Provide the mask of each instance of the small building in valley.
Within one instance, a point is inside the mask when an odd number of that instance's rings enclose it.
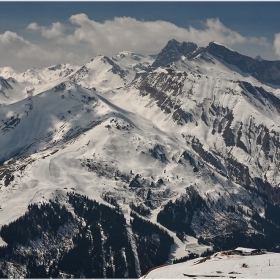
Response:
[[[237,247],[237,248],[233,250],[233,253],[242,255],[246,256],[244,255],[253,255],[262,254],[266,253],[266,251],[262,249],[245,248],[241,247]]]

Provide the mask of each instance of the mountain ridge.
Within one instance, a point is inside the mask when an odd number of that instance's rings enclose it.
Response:
[[[56,277],[60,274],[90,277],[135,277],[145,274],[151,267],[180,258],[207,253],[207,249],[217,252],[239,246],[263,247],[268,250],[279,251],[280,213],[280,194],[278,182],[280,178],[279,151],[280,144],[279,109],[280,99],[277,76],[271,77],[268,69],[263,78],[250,73],[249,61],[258,61],[237,53],[217,43],[211,43],[205,48],[200,48],[195,44],[171,40],[154,61],[152,57],[125,51],[113,57],[98,56],[82,66],[72,66],[68,64],[54,65],[40,70],[32,69],[20,74],[9,68],[0,69],[4,85],[13,79],[15,92],[3,87],[3,91],[9,98],[1,100],[0,115],[1,162],[0,171],[0,224],[10,235],[19,234],[20,242],[8,238],[3,231],[0,235],[7,244],[0,248],[0,272],[9,277],[26,277],[34,274],[37,268],[46,277]],[[96,203],[122,220],[119,231],[123,233],[123,247],[110,252],[110,247],[115,248],[114,230],[100,217],[95,221],[89,219],[88,209]],[[57,216],[62,210],[68,222],[75,224],[75,232],[67,237],[68,248],[58,246],[58,256],[51,248],[48,252],[48,241],[56,236],[58,228],[66,230]],[[98,262],[95,250],[102,250],[92,240],[93,234],[105,244],[103,257]],[[85,262],[73,267],[66,265],[76,251]],[[33,244],[40,244],[42,250],[49,255],[49,261],[44,263]],[[44,215],[46,224],[40,224],[38,229],[32,225],[32,217],[36,219]],[[40,227],[46,227],[46,237],[41,236]],[[92,254],[85,253],[85,246],[91,246]],[[268,79],[277,81],[274,85],[268,83]],[[244,68],[237,62],[243,59]],[[229,54],[234,54],[235,58],[228,59]],[[164,258],[159,258],[160,252],[164,252]],[[25,256],[29,264],[22,262]],[[89,269],[94,264],[96,271]],[[20,223],[19,232],[15,229]],[[20,254],[14,248],[20,248]]]
[[[199,47],[195,44],[190,42],[186,42],[180,43],[173,39],[168,42],[167,44],[158,55],[155,61],[152,65],[152,67],[166,66],[170,63],[180,60],[183,55],[186,59],[191,60],[195,58],[196,56],[209,53],[217,58],[223,59],[227,63],[238,67],[242,71],[251,75],[263,83],[269,83],[279,85],[280,81],[279,77],[280,61],[268,61],[263,59],[255,58],[240,54],[237,52],[232,50],[226,46],[217,42],[210,42],[207,47]]]

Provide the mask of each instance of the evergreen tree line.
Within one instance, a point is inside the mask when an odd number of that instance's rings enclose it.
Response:
[[[139,217],[136,213],[132,211],[131,214],[132,218],[131,223],[137,247],[137,251],[142,275],[146,273],[150,268],[164,264],[168,260],[168,256],[172,245],[174,243],[174,239],[164,230],[158,226],[150,222]]]
[[[34,204],[30,204],[28,207],[28,211],[22,216],[8,225],[4,225],[0,230],[0,234],[2,238],[8,245],[0,247],[0,258],[1,266],[0,275],[5,276],[5,270],[7,273],[8,267],[7,262],[12,262],[21,265],[27,265],[27,271],[26,278],[46,278],[51,276],[46,271],[46,267],[38,264],[37,254],[25,254],[17,250],[15,246],[22,245],[28,245],[28,241],[36,241],[37,239],[41,239],[43,234],[56,238],[59,228],[67,223],[74,221],[73,215],[68,211],[65,206],[62,206],[50,199],[49,203],[44,203],[40,205]],[[48,258],[53,252],[49,251]]]
[[[73,221],[73,217],[71,213],[67,211],[66,207],[58,204],[50,200],[49,203],[44,203],[40,205],[32,204],[28,206],[28,212],[27,212],[16,220],[8,225],[3,225],[0,231],[1,238],[11,247],[13,247],[17,244],[25,245],[29,240],[34,240],[37,238],[41,238],[43,233],[47,231],[56,236],[58,230],[60,226],[63,226],[66,222]]]
[[[258,213],[254,213],[251,218],[250,224],[255,229],[255,233],[248,233],[246,224],[242,226],[244,222],[241,220],[237,223],[229,219],[223,233],[222,231],[217,235],[209,238],[198,237],[200,243],[207,245],[213,245],[214,251],[229,250],[241,246],[245,247],[260,248],[266,249],[270,251],[280,251],[279,245],[280,243],[280,206],[277,204],[272,204],[265,198],[265,214],[262,218]],[[194,211],[211,212],[206,203],[194,190],[189,190],[187,194],[176,200],[175,202],[169,201],[159,213],[157,217],[157,221],[170,230],[175,231],[178,237],[182,239],[185,234],[196,236],[192,229],[192,222]],[[238,215],[247,215],[248,213],[240,206],[230,205],[223,211],[230,212],[234,212]]]
[[[84,196],[72,192],[67,194],[68,202],[72,207],[76,217],[70,213],[65,206],[60,205],[57,201],[50,201],[41,205],[31,204],[24,215],[8,225],[3,226],[0,232],[2,238],[9,245],[0,247],[0,277],[6,276],[10,262],[23,268],[26,264],[26,274],[21,276],[28,278],[58,278],[62,273],[77,278],[83,277],[91,278],[136,278],[134,254],[128,237],[125,218],[119,210],[99,203]],[[139,217],[136,213],[132,212],[132,218],[131,222],[142,274],[146,273],[152,267],[163,264],[167,261],[171,246],[174,242],[167,232],[150,222]],[[31,252],[15,249],[19,245],[28,246],[28,243],[47,236],[47,240],[61,238],[58,232],[61,226],[69,224],[74,224],[77,232],[68,242],[73,244],[70,250],[62,246],[59,253],[47,247],[43,249],[49,261],[42,260],[32,246],[28,247]]]
[[[120,209],[119,204],[118,204],[116,199],[114,197],[110,196],[110,191],[109,193],[105,193],[100,196],[106,201],[112,205],[116,207],[117,211],[118,210]]]
[[[59,266],[60,269],[76,277],[103,278],[104,274],[103,269],[103,264],[105,267],[105,276],[108,278],[121,278],[128,277],[132,278],[136,277],[134,259],[134,257],[131,246],[128,240],[126,228],[126,222],[124,216],[113,208],[104,205],[92,200],[87,197],[72,193],[68,193],[69,202],[73,207],[76,215],[83,218],[86,224],[80,231],[77,237],[74,241],[75,247],[66,254]],[[80,260],[73,265],[71,265],[78,255]],[[125,258],[123,255],[123,250],[125,253]]]
[[[215,252],[225,250],[229,250],[233,249],[237,247],[249,247],[259,249],[264,249],[275,252],[280,252],[279,244],[280,242],[280,206],[278,205],[267,202],[265,208],[265,216],[261,217],[258,213],[254,213],[251,218],[250,225],[255,229],[254,233],[249,233],[245,230],[232,229],[230,233],[220,235],[213,238],[207,238],[199,237],[197,241],[201,244],[212,245]]]
[[[199,257],[199,255],[195,253],[191,253],[187,256],[185,256],[178,259],[174,259],[173,264],[185,262],[189,260],[191,260]]]
[[[158,222],[170,230],[195,236],[195,234],[191,227],[192,220],[195,210],[209,210],[205,202],[197,192],[193,190],[189,190],[188,194],[178,199],[174,202],[170,201],[164,206],[163,210],[159,212],[157,218],[157,222]]]
[[[147,217],[151,215],[151,212],[149,208],[141,204],[139,205],[135,205],[132,201],[129,205],[132,210],[142,216]]]
[[[127,235],[125,217],[114,209],[91,200],[87,197],[72,193],[68,193],[68,201],[73,207],[78,219],[74,221],[74,216],[64,207],[52,201],[46,204],[38,205],[35,204],[29,205],[28,210],[24,215],[8,225],[3,226],[0,233],[3,240],[9,244],[0,248],[0,264],[1,262],[0,276],[5,276],[5,268],[8,262],[16,263],[20,266],[26,265],[27,271],[23,277],[30,278],[58,278],[60,271],[76,278],[84,277],[89,278],[102,278],[105,276],[108,278],[136,278],[134,255],[129,241]],[[36,253],[24,254],[24,251],[19,252],[15,247],[20,244],[24,245],[30,241],[34,241],[38,238],[42,237],[43,232],[50,237],[55,237],[60,226],[70,221],[75,222],[79,225],[78,232],[73,239],[73,247],[68,251],[60,251],[58,259],[54,254],[52,265],[39,264]],[[51,255],[47,248],[45,248],[48,255]],[[104,276],[103,266],[105,267],[105,275]]]

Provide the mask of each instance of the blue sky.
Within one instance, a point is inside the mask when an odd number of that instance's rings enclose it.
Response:
[[[97,54],[113,55],[123,50],[127,50],[147,54],[153,54],[159,52],[169,39],[175,38],[179,41],[192,41],[201,46],[205,46],[211,41],[218,41],[241,53],[252,56],[260,55],[266,59],[273,60],[280,59],[280,2],[0,2],[0,67],[12,66],[21,71],[31,67],[42,67],[63,62],[82,64]]]

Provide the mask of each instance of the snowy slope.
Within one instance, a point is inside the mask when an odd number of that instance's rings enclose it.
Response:
[[[17,82],[14,78],[10,77],[6,79],[2,77],[0,77],[0,101],[1,105],[14,103],[25,98],[29,96],[29,93],[21,83]]]
[[[238,278],[261,279],[278,278],[280,271],[278,264],[280,260],[280,253],[269,253],[261,255],[248,256],[232,255],[228,255],[222,252],[223,253],[217,253],[211,256],[211,257],[194,259],[183,263],[167,266],[150,271],[147,275],[143,276],[142,279],[157,279],[190,278],[194,279],[198,278],[200,279],[212,277],[225,279],[226,278]]]
[[[59,83],[64,81],[66,77],[79,67],[77,66],[72,66],[69,64],[60,64],[56,65],[53,65],[49,67],[40,69],[31,68],[26,71],[22,73],[17,71],[13,68],[9,67],[0,68],[0,74],[6,79],[12,79],[14,83],[18,86],[12,93],[6,92],[7,97],[12,99],[15,94],[20,95],[16,100],[6,101],[5,104],[10,104],[16,101],[23,99],[28,96],[32,96],[44,91],[51,89]]]
[[[180,65],[185,71],[174,69],[159,69],[143,77],[139,77],[131,86],[107,93],[106,97],[125,109],[127,104],[141,115],[149,116],[154,122],[165,130],[174,132],[183,133],[190,143],[193,137],[198,138],[204,149],[208,151],[212,150],[222,157],[229,153],[241,163],[248,166],[254,177],[262,173],[271,185],[275,185],[279,179],[278,164],[278,151],[275,143],[270,145],[270,151],[266,151],[259,138],[263,137],[262,127],[276,137],[280,134],[279,125],[278,90],[262,85],[252,77],[244,78],[241,74],[233,73],[218,61],[215,61],[216,71],[212,71],[206,67],[201,68],[208,63],[195,63],[200,67],[199,74],[193,70],[186,71],[186,68],[194,69],[192,60],[188,65]],[[269,152],[274,159],[273,163],[275,167],[271,173],[271,164],[266,161]],[[181,126],[173,126],[174,120]],[[231,134],[234,139],[228,139]],[[225,164],[221,158],[221,165]],[[137,103],[132,101],[136,99]]]
[[[88,63],[84,65],[80,68],[74,73],[69,76],[69,79],[87,88],[93,89],[102,92],[121,87],[129,83],[134,79],[137,72],[142,71],[147,69],[147,68],[153,60],[151,57],[146,57],[130,52],[122,52],[111,58],[104,56],[99,56],[95,57]]]
[[[40,69],[32,68],[22,73],[17,71],[11,67],[6,67],[0,68],[0,76],[2,79],[0,91],[5,97],[0,96],[0,102],[6,104],[10,104],[25,98],[28,96],[32,96],[55,87],[58,84],[67,81],[71,81],[87,88],[100,91],[104,91],[123,86],[132,81],[138,71],[146,70],[148,66],[155,60],[149,56],[144,56],[131,52],[122,52],[111,58],[104,56],[95,56],[90,62],[80,66],[65,64],[59,64]]]

